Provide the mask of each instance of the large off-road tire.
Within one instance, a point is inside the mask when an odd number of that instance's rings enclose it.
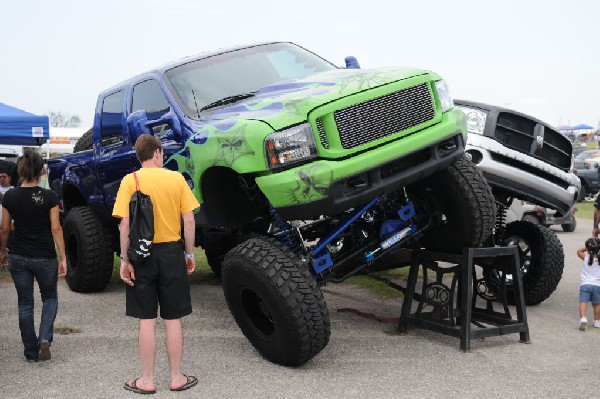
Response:
[[[92,149],[93,147],[93,138],[92,136],[93,132],[93,128],[91,128],[83,134],[77,141],[75,145],[73,150],[74,152],[78,152]]]
[[[426,186],[434,197],[446,219],[446,223],[442,226],[430,229],[425,235],[422,241],[423,246],[430,250],[458,253],[462,252],[463,247],[477,247],[484,243],[493,233],[496,215],[496,204],[491,188],[483,174],[470,159],[468,156],[463,156],[456,161],[446,169],[418,183],[421,187]]]
[[[69,211],[63,224],[63,232],[66,250],[68,270],[66,280],[72,291],[79,292],[96,292],[104,290],[110,280],[112,274],[114,257],[112,249],[111,235],[108,230],[99,220],[89,207],[77,207]]]
[[[517,245],[519,253],[525,303],[530,306],[539,304],[548,298],[556,289],[561,279],[564,266],[564,254],[562,244],[554,232],[546,227],[522,221],[515,221],[507,225],[502,242],[503,245]],[[509,304],[515,304],[512,284],[512,275],[507,277],[507,299]]]
[[[570,215],[569,218],[569,222],[561,225],[562,230],[565,232],[571,232],[575,231],[577,224],[576,218],[572,215]]]
[[[253,235],[245,234],[220,234],[213,239],[212,238],[204,250],[208,265],[216,276],[220,278],[222,274],[222,265],[225,255],[236,246],[248,239],[254,237]]]
[[[259,237],[243,242],[225,255],[222,273],[222,283],[228,306],[238,325],[251,344],[269,361],[286,366],[300,366],[318,354],[328,343],[330,335],[330,323],[328,310],[322,293],[315,280],[304,263],[295,255],[279,242],[271,238]]]

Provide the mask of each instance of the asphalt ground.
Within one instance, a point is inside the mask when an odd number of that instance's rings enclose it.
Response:
[[[564,247],[566,261],[563,277],[555,293],[542,304],[527,309],[531,344],[520,343],[518,333],[472,340],[470,353],[459,350],[459,339],[413,327],[405,334],[398,334],[393,325],[337,310],[349,307],[383,317],[399,316],[402,299],[385,300],[369,291],[345,284],[327,285],[324,290],[332,321],[330,344],[318,355],[300,368],[286,368],[266,361],[256,352],[239,330],[229,312],[220,285],[205,283],[192,286],[193,314],[184,319],[185,343],[183,371],[199,377],[200,383],[187,392],[169,392],[168,365],[164,345],[164,329],[161,322],[158,328],[159,342],[156,363],[157,398],[472,398],[568,398],[598,395],[600,331],[590,324],[585,332],[578,329],[578,295],[580,263],[575,251],[591,234],[591,220],[578,220],[577,231],[568,234],[553,226]],[[55,327],[64,330],[77,328],[81,332],[66,335],[56,334],[52,349],[52,361],[29,363],[24,361],[18,326],[16,291],[5,273],[0,283],[0,398],[135,398],[139,395],[123,390],[123,381],[140,375],[137,354],[137,321],[124,316],[124,284],[112,283],[103,293],[79,294],[70,291],[63,279],[59,283],[59,309]],[[36,321],[41,302],[37,300]],[[587,319],[593,320],[590,306]]]

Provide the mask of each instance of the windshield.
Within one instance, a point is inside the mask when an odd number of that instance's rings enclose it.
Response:
[[[187,115],[193,117],[199,117],[199,110],[207,105],[230,96],[258,91],[262,87],[290,79],[297,79],[314,73],[333,69],[337,67],[308,51],[290,43],[273,43],[232,51],[187,63],[168,70],[165,74]]]

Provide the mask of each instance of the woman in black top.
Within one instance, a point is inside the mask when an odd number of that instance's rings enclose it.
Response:
[[[8,190],[3,199],[0,248],[0,263],[5,263],[8,256],[8,264],[18,295],[19,326],[24,347],[24,353],[27,361],[50,360],[50,345],[53,339],[54,322],[57,311],[57,284],[58,276],[66,276],[66,257],[62,230],[59,220],[58,197],[53,191],[42,188],[37,185],[43,170],[43,158],[36,152],[27,148],[17,166],[17,170],[22,182],[21,186]],[[35,331],[33,317],[34,307],[34,279],[37,280],[42,298],[42,311],[38,335]],[[60,255],[60,262],[57,262],[55,243]],[[14,231],[11,231],[11,225],[14,220]]]

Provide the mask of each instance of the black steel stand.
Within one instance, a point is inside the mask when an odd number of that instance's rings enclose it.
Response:
[[[530,342],[517,247],[513,246],[507,247],[473,248],[464,248],[462,255],[417,250],[413,253],[404,301],[398,326],[399,332],[406,332],[409,324],[459,338],[462,351],[470,351],[470,338],[479,338],[516,333],[520,333],[520,341],[526,343]],[[512,319],[508,306],[505,274],[511,274],[517,320]],[[420,295],[415,292],[420,269],[422,272],[422,289]],[[411,314],[413,298],[417,300],[418,306],[415,312]],[[452,275],[450,286],[443,282],[446,275]],[[485,303],[485,307],[478,307],[476,303],[478,296]],[[449,266],[440,266],[437,262],[446,262],[455,265]],[[494,311],[494,304],[501,305],[502,311]],[[430,274],[435,272],[435,281],[430,281]],[[476,266],[480,269],[482,278],[478,278]]]

